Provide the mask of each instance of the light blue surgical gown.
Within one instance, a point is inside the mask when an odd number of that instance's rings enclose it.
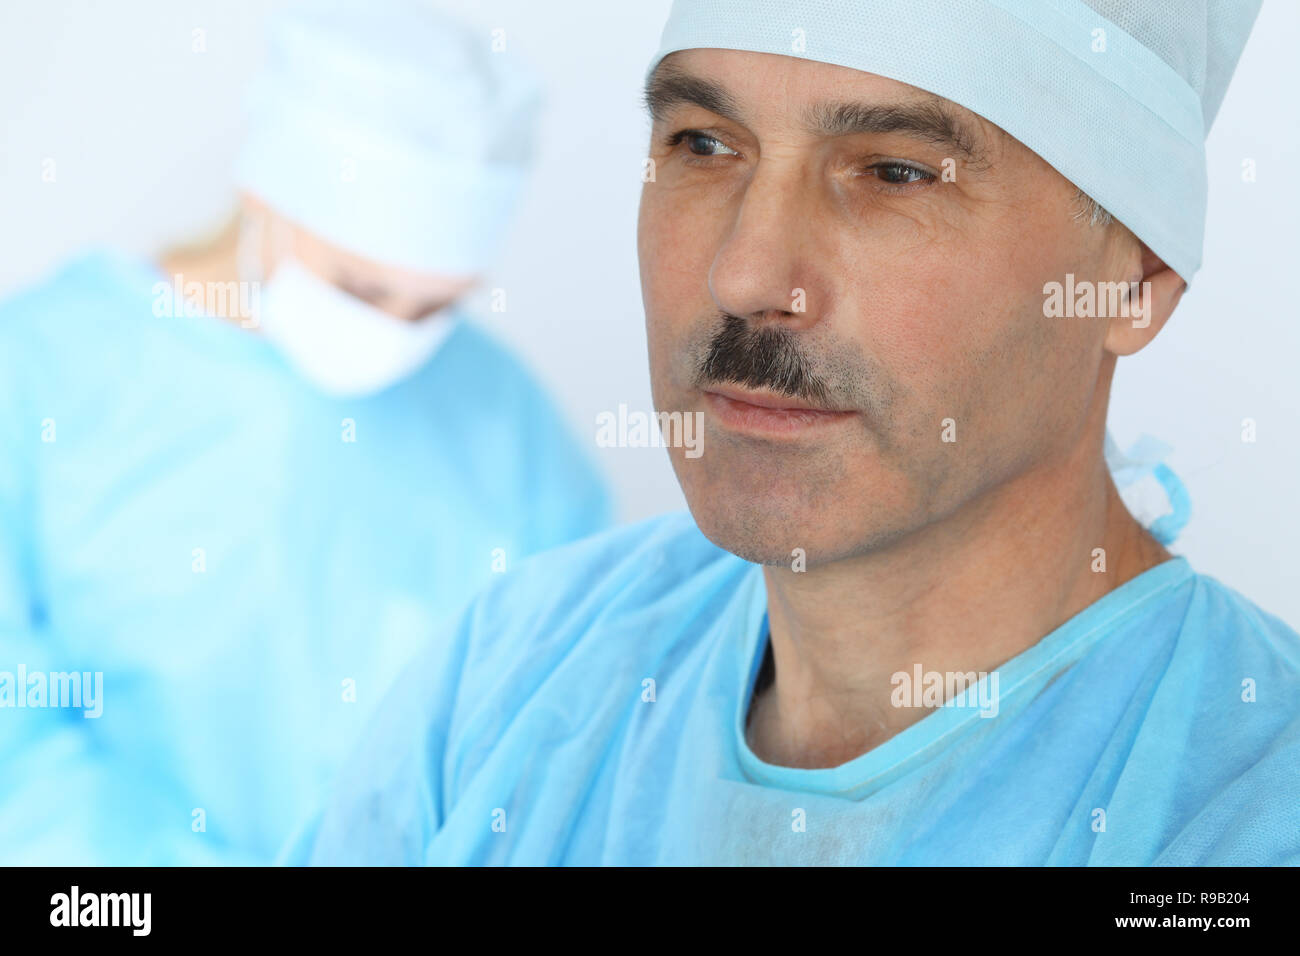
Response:
[[[297,376],[265,339],[222,318],[154,315],[154,285],[166,280],[145,263],[96,250],[0,307],[0,863],[140,863],[269,862],[331,777],[403,661],[475,590],[528,554],[596,531],[607,523],[608,495],[591,462],[542,390],[509,353],[466,319],[416,375],[376,395],[355,399],[326,398]],[[49,674],[102,674],[102,712],[25,705]]]
[[[1176,557],[1122,584],[999,669],[998,707],[937,707],[887,742],[838,767],[803,770],[767,764],[747,747],[743,724],[766,644],[766,594],[761,569],[717,548],[682,514],[603,534],[532,560],[490,586],[396,684],[321,812],[309,816],[281,862],[325,864],[1251,864],[1300,863],[1300,636],[1235,592]]]

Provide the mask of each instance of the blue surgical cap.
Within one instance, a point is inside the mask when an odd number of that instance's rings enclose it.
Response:
[[[538,87],[500,35],[469,29],[415,0],[376,0],[364,3],[315,0],[286,6],[270,16],[265,68],[249,88],[249,133],[236,167],[236,183],[285,216],[325,239],[375,261],[430,273],[468,275],[483,271],[502,236],[535,151]]]
[[[1256,0],[675,0],[650,73],[664,56],[683,49],[714,48],[781,54],[853,68],[903,82],[943,97],[987,119],[1018,139],[1110,212],[1188,283],[1201,264],[1207,192],[1204,142],[1262,2]]]

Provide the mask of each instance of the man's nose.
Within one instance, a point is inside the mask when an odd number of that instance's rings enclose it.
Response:
[[[709,275],[709,289],[720,311],[748,319],[754,324],[778,324],[795,329],[811,327],[828,308],[828,284],[823,281],[817,254],[817,204],[803,169],[791,164],[757,169],[739,201],[731,231],[716,254]]]

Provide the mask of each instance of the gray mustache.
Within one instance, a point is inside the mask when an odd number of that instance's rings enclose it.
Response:
[[[696,376],[695,385],[701,387],[711,384],[733,384],[769,391],[823,405],[830,405],[830,388],[812,369],[800,350],[795,336],[790,330],[777,327],[754,328],[745,320],[737,316],[724,314],[722,325],[710,341]]]

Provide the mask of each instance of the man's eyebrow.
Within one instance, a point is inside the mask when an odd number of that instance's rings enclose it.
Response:
[[[915,137],[938,146],[950,148],[969,161],[977,163],[984,161],[984,152],[980,147],[980,136],[936,99],[913,103],[886,105],[859,103],[834,103],[820,104],[806,111],[805,124],[814,134],[831,137],[865,133],[901,133]]]
[[[984,164],[986,153],[981,147],[982,138],[966,123],[945,106],[942,99],[931,94],[928,99],[901,104],[823,103],[809,109],[804,116],[805,126],[814,134],[829,137],[866,133],[903,133],[952,150],[973,164]],[[722,85],[687,72],[670,64],[662,64],[649,79],[643,99],[653,121],[661,121],[671,108],[684,104],[693,104],[737,123],[742,123],[741,112],[733,97]]]
[[[735,122],[740,122],[740,112],[731,95],[721,85],[675,68],[668,64],[656,70],[647,85],[644,95],[645,105],[653,121],[660,121],[672,107],[683,104],[694,104]]]

